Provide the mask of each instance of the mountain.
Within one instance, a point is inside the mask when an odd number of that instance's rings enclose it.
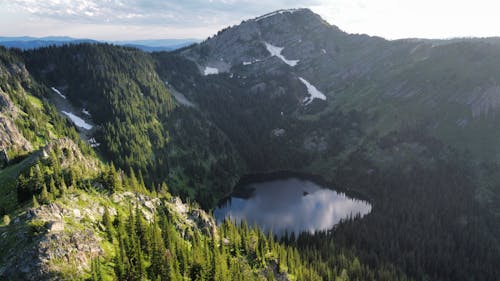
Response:
[[[24,36],[22,37],[0,37],[0,45],[9,48],[18,48],[23,50],[27,50],[51,46],[60,46],[68,44],[93,43],[104,42],[136,48],[147,52],[170,51],[188,46],[200,41],[196,39],[169,39],[147,40],[117,41],[101,41],[89,39],[79,39],[63,36],[62,37],[52,36],[38,38],[32,37]]]
[[[148,280],[231,280],[496,280],[500,272],[500,206],[497,145],[497,88],[500,47],[495,39],[420,40],[416,39],[389,41],[381,38],[344,32],[307,9],[279,10],[224,29],[205,41],[169,52],[148,53],[133,48],[97,43],[69,44],[26,50],[0,48],[0,167],[0,210],[5,219],[0,229],[1,249],[7,249],[0,259],[0,277],[10,279],[34,279]],[[317,176],[336,190],[368,200],[373,207],[369,215],[347,219],[329,231],[288,235],[279,242],[256,229],[226,223],[217,227],[207,212],[230,193],[243,175],[286,171]]]
[[[490,252],[477,241],[484,240],[498,249],[499,226],[491,226],[490,222],[498,219],[498,191],[494,172],[497,166],[497,127],[496,86],[499,48],[494,39],[448,40],[441,41],[409,40],[388,41],[381,38],[346,33],[329,24],[307,9],[279,11],[246,21],[240,25],[222,30],[215,36],[195,46],[168,54],[154,54],[160,64],[159,75],[209,115],[235,145],[251,173],[287,170],[316,174],[349,192],[361,193],[377,205],[371,214],[369,232],[361,238],[355,228],[367,225],[353,222],[351,231],[339,230],[331,238],[336,241],[343,240],[359,249],[376,248],[380,253],[375,260],[385,259],[404,267],[404,272],[419,272],[414,259],[432,260],[437,266],[425,266],[424,272],[413,275],[417,279],[429,278],[434,280],[461,279],[469,272],[485,269],[484,264],[476,269],[469,262],[459,262],[461,269],[451,269],[443,264],[451,258],[444,255],[426,256],[423,249],[431,249],[434,240],[457,260],[467,259],[460,249],[464,245],[478,256]],[[400,243],[392,251],[390,242],[381,247],[383,237],[392,237]],[[476,225],[484,230],[482,239],[470,226]],[[439,215],[439,222],[418,219]],[[467,222],[457,228],[456,222],[465,218]],[[429,237],[427,242],[414,242],[422,237]],[[368,260],[372,253],[367,253],[362,260]],[[430,235],[425,229],[434,229]],[[325,246],[319,243],[318,250]]]
[[[0,177],[1,234],[0,277],[4,280],[197,280],[203,279],[229,280],[322,280],[317,265],[299,257],[297,248],[279,241],[258,229],[245,224],[237,225],[227,221],[217,227],[213,217],[199,208],[198,203],[184,203],[177,197],[171,195],[166,184],[146,185],[141,174],[127,173],[111,164],[104,163],[98,143],[90,139],[92,127],[82,127],[82,123],[105,124],[106,115],[100,115],[98,110],[116,112],[115,120],[122,114],[133,114],[117,104],[138,105],[135,116],[123,117],[135,120],[124,129],[138,134],[131,129],[136,126],[143,128],[149,126],[135,119],[148,119],[156,117],[140,115],[157,110],[154,106],[165,106],[175,124],[171,132],[177,136],[187,129],[190,161],[196,161],[195,136],[209,139],[208,147],[217,148],[216,139],[210,136],[218,130],[195,114],[184,111],[177,112],[170,104],[170,94],[159,84],[155,84],[155,76],[147,75],[150,65],[150,55],[135,50],[107,45],[84,44],[79,46],[51,47],[40,50],[52,64],[41,73],[29,72],[23,60],[29,58],[29,69],[35,69],[42,60],[41,55],[0,48],[0,133],[4,155]],[[92,88],[87,92],[76,87],[76,82],[61,74],[69,70],[65,67],[51,76],[51,72],[65,65],[57,64],[72,58],[71,54],[75,55],[77,65],[83,59],[90,60],[88,66],[95,66],[93,59],[98,59],[103,64],[88,74],[78,67],[71,73],[83,80],[92,78],[91,82],[118,85],[127,77],[128,81],[119,104],[112,102],[113,93],[106,87],[94,93]],[[333,255],[342,261],[344,275],[351,271],[353,276],[398,276],[382,268],[375,271],[360,263],[353,253],[346,254],[339,251]],[[149,107],[142,111],[134,98],[137,88],[142,88],[141,98]],[[104,109],[95,108],[90,104],[83,104],[83,100],[102,99]],[[134,66],[136,76],[128,77],[130,71],[115,62]],[[182,145],[177,143],[169,154],[182,155]],[[200,135],[199,128],[193,126],[199,124],[212,132],[208,136]],[[108,60],[107,56],[125,56],[118,60]],[[58,52],[60,61],[50,56],[53,52]],[[67,84],[50,87],[53,81]],[[140,140],[144,137],[132,135],[129,139]],[[175,177],[182,177],[182,171],[174,171]],[[70,115],[65,114],[62,110],[72,110]],[[133,63],[127,63],[126,58],[132,59]],[[118,125],[119,137],[123,132]],[[150,98],[161,99],[149,102]]]
[[[22,37],[0,37],[0,45],[9,48],[18,48],[24,50],[34,49],[43,47],[52,46],[61,46],[67,44],[92,43],[96,43],[99,41],[88,39],[77,39],[63,36],[63,37],[52,36],[46,37],[37,38],[33,37],[24,36]]]
[[[137,48],[144,51],[149,52],[171,51],[189,46],[190,45],[200,42],[200,40],[196,39],[153,39],[149,40],[143,40],[121,41],[115,41],[111,43],[123,46],[127,46]]]
[[[361,35],[349,35],[330,25],[308,10],[291,10],[269,15],[246,21],[239,26],[222,31],[216,36],[194,47],[182,52],[182,56],[195,62],[201,72],[215,67],[219,72],[252,78],[257,74],[257,78],[246,82],[251,87],[268,91],[267,85],[257,84],[272,75],[288,75],[298,86],[285,88],[287,93],[292,92],[301,84],[301,77],[307,81],[326,96],[325,103],[318,99],[306,106],[296,105],[295,109],[309,110],[316,103],[325,107],[320,111],[315,111],[312,115],[317,116],[339,109],[344,112],[355,110],[368,115],[370,131],[381,135],[406,125],[422,124],[432,135],[458,148],[470,150],[473,154],[489,160],[497,160],[497,131],[495,113],[498,109],[496,98],[497,70],[498,47],[494,40],[445,40],[441,41],[407,40],[390,41]],[[297,104],[308,95],[304,85],[297,95]],[[282,57],[272,55],[272,46],[281,48]],[[479,133],[478,128],[491,128]],[[290,65],[290,61],[296,61],[297,65]]]

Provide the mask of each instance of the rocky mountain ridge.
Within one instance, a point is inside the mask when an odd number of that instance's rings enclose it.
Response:
[[[494,39],[488,40],[400,40],[390,41],[375,37],[346,33],[322,20],[319,16],[306,9],[278,11],[255,19],[244,21],[239,25],[222,30],[216,35],[199,44],[178,53],[196,64],[202,76],[208,67],[212,73],[206,77],[221,88],[226,85],[217,81],[223,77],[230,83],[244,85],[244,89],[228,89],[235,97],[249,89],[254,89],[249,93],[262,92],[272,93],[271,97],[283,94],[295,96],[294,111],[311,112],[316,117],[336,111],[348,112],[352,110],[364,113],[370,121],[365,124],[369,134],[374,133],[380,136],[409,124],[421,124],[432,135],[460,149],[470,150],[481,158],[496,161],[499,154],[494,143],[497,138],[498,94],[497,85],[500,81],[497,74],[500,51]],[[167,75],[170,83],[182,91],[203,95],[207,87],[188,87]],[[311,95],[306,87],[309,83],[325,96],[325,100],[317,99],[311,104],[306,102]],[[478,127],[490,127],[484,136],[478,137]],[[320,104],[319,108],[312,109],[314,104]],[[297,64],[290,65],[287,61],[293,61]],[[280,86],[270,87],[274,83]],[[196,95],[189,98],[196,100]],[[494,154],[486,151],[495,150]]]
[[[88,193],[76,190],[65,198],[50,204],[28,209],[25,213],[12,220],[10,231],[2,231],[1,236],[7,241],[15,240],[14,245],[8,245],[10,250],[2,255],[3,266],[0,270],[0,277],[9,279],[32,280],[66,280],[70,278],[78,278],[89,271],[91,260],[100,257],[110,255],[109,249],[102,248],[110,246],[105,243],[105,226],[101,223],[106,208],[112,217],[117,217],[117,210],[122,212],[131,206],[140,209],[148,223],[153,223],[155,214],[160,206],[166,207],[176,219],[175,223],[178,231],[188,240],[194,231],[200,230],[206,235],[217,235],[216,225],[214,219],[204,212],[182,202],[179,198],[173,197],[168,200],[162,200],[137,193],[127,192],[116,193],[111,196],[95,193]],[[27,228],[23,228],[23,224],[28,224]]]

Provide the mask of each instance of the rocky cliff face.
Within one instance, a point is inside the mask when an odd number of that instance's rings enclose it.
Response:
[[[23,152],[27,152],[33,149],[31,145],[21,133],[17,127],[15,121],[19,113],[17,108],[12,102],[7,94],[0,89],[0,150],[4,150],[9,151],[13,150]]]
[[[79,147],[71,139],[67,138],[60,138],[52,141],[42,148],[41,152],[42,158],[47,158],[51,153],[55,153],[57,155],[56,151],[61,151],[59,159],[60,164],[63,169],[73,167],[77,167],[84,173],[96,174],[100,165],[98,161],[91,157],[87,157],[83,155]]]

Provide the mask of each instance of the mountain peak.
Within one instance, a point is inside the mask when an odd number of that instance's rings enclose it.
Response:
[[[305,8],[294,8],[290,9],[282,9],[271,12],[255,18],[252,20],[256,21],[260,21],[274,16],[286,14],[292,14],[298,12],[303,12],[307,11],[312,13],[309,9]]]
[[[259,66],[270,64],[269,67],[281,67],[283,63],[277,63],[273,57],[282,58],[280,61],[292,67],[298,65],[300,61],[335,52],[337,39],[346,35],[336,27],[329,24],[318,15],[306,8],[279,10],[242,22],[238,25],[221,30],[217,34],[198,45],[186,50],[181,53],[198,64],[201,74],[211,74],[238,71],[239,66],[250,66],[259,61]],[[281,52],[269,52],[269,46]]]

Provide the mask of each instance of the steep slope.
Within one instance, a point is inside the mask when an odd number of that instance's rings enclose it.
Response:
[[[44,149],[39,162],[28,168],[27,174],[35,173],[24,187],[33,193],[33,205],[21,206],[0,224],[1,245],[3,252],[0,256],[0,277],[4,280],[196,280],[200,278],[214,278],[218,280],[274,280],[278,278],[285,280],[321,280],[309,264],[302,262],[294,249],[280,244],[257,229],[244,226],[236,226],[229,222],[217,227],[213,218],[194,204],[185,204],[178,198],[170,196],[164,184],[157,192],[150,193],[135,177],[128,178],[110,167],[103,168],[94,157],[83,157],[76,146],[67,140],[62,139]],[[23,185],[24,171],[17,181]],[[44,186],[40,192],[35,189],[38,183]],[[59,172],[65,176],[58,181]],[[48,190],[45,180],[50,182]],[[266,246],[257,248],[261,244]]]
[[[217,200],[227,194],[236,180],[242,165],[238,159],[238,155],[229,143],[223,133],[194,108],[176,105],[165,84],[156,73],[153,60],[150,55],[134,49],[105,45],[82,44],[55,48],[44,48],[24,53],[27,61],[28,68],[38,80],[60,94],[52,94],[52,99],[57,105],[58,101],[71,103],[76,110],[70,113],[84,119],[89,119],[96,125],[93,129],[79,128],[106,158],[112,161],[120,168],[141,173],[147,183],[166,182],[175,187],[174,192],[185,197],[195,198],[207,207],[214,205]],[[215,173],[220,177],[208,177]]]
[[[42,97],[46,94],[44,87],[37,83],[26,69],[25,64],[19,53],[0,48],[0,123],[1,157],[0,166],[5,169],[0,169],[0,215],[10,212],[17,207],[16,179],[20,171],[36,162],[45,148],[58,138],[65,138],[77,145],[79,150],[85,155],[92,155],[93,151],[79,139],[78,134],[56,110],[54,106]]]

